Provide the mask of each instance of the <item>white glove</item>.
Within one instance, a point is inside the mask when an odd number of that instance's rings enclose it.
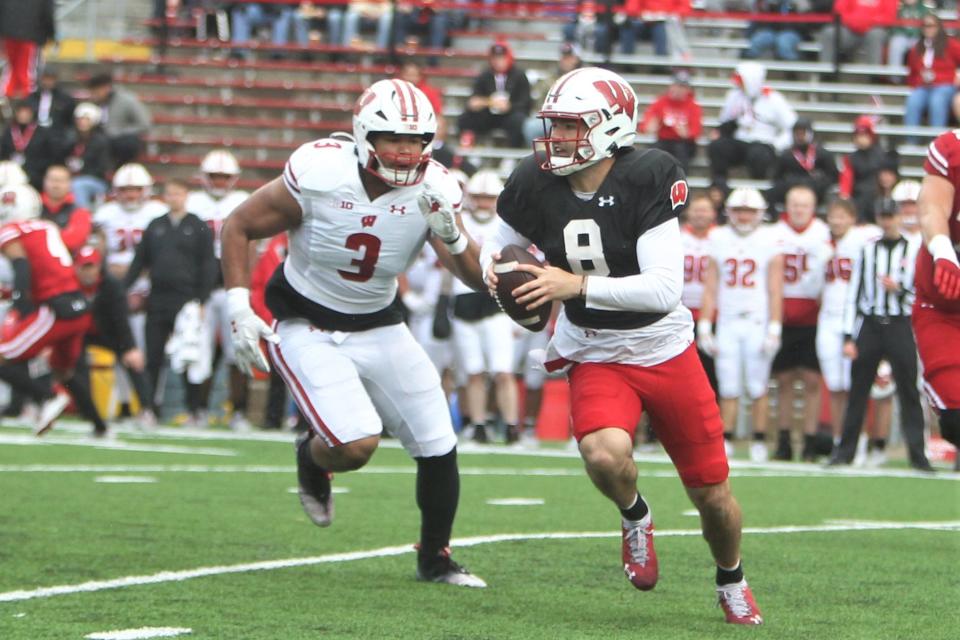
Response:
[[[461,235],[459,228],[456,223],[453,206],[445,196],[429,186],[425,186],[418,198],[418,203],[420,210],[433,234],[440,238],[444,243],[451,245],[457,242]]]
[[[227,303],[228,313],[231,323],[231,338],[235,353],[236,365],[249,376],[253,376],[253,369],[256,368],[269,373],[270,369],[267,359],[260,347],[260,338],[264,339],[274,344],[278,344],[280,340],[279,336],[261,319],[254,313],[249,302],[249,289],[242,287],[236,287],[227,290]]]
[[[708,355],[712,356],[716,356],[717,351],[715,338],[713,334],[712,323],[708,320],[700,320],[697,325],[697,345],[699,349]]]
[[[782,324],[779,322],[769,322],[767,328],[767,332],[762,345],[762,352],[768,356],[773,356],[779,351],[781,344]]]

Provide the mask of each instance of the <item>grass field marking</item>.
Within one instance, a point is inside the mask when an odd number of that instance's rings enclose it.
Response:
[[[88,640],[142,640],[146,639],[174,637],[193,633],[191,628],[173,627],[140,627],[142,628],[90,633],[84,637]]]
[[[545,500],[541,498],[495,498],[486,500],[486,504],[494,506],[539,506],[545,504]]]
[[[149,476],[131,476],[109,475],[102,475],[94,478],[94,483],[107,484],[153,484],[158,482],[157,478]]]
[[[219,448],[165,445],[132,444],[119,441],[109,441],[86,438],[65,437],[53,435],[42,438],[4,434],[0,433],[0,445],[41,446],[61,445],[130,452],[165,453],[182,455],[186,454],[227,457],[233,457],[238,454],[235,450]]]
[[[165,571],[149,575],[131,576],[107,580],[90,581],[82,583],[0,593],[0,602],[14,602],[79,593],[87,593],[135,586],[182,581],[195,578],[299,567],[321,564],[345,562],[401,555],[414,552],[412,543],[362,551],[344,552],[317,556],[208,567],[176,571]],[[960,529],[960,521],[934,521],[930,522],[912,522],[808,525],[744,528],[743,534],[762,535],[887,530],[910,530],[955,531]],[[486,535],[451,540],[451,546],[458,548],[492,543],[535,540],[558,540],[616,538],[622,534],[617,531],[595,532],[554,532]],[[664,530],[656,532],[657,538],[699,536],[702,530],[698,529]]]

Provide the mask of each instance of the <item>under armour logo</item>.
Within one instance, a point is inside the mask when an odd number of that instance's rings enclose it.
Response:
[[[598,206],[602,207],[613,206],[615,202],[614,196],[610,195],[612,196],[598,198]]]
[[[586,338],[595,337],[598,335],[598,331],[591,329],[585,329],[584,331],[584,335]]]
[[[391,214],[405,215],[406,209],[405,205],[391,205],[389,210]]]
[[[352,210],[354,206],[354,203],[347,201],[341,201],[340,206],[341,210],[342,209]]]
[[[376,216],[372,215],[368,215],[361,218],[362,227],[364,228],[373,226],[376,220]]]

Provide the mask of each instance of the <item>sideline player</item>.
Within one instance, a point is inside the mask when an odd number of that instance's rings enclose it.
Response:
[[[214,257],[219,262],[221,258],[220,236],[224,220],[241,203],[250,196],[246,191],[234,189],[241,172],[239,164],[233,154],[225,149],[213,149],[202,159],[200,167],[200,177],[203,190],[191,191],[186,203],[186,210],[196,215],[208,225],[213,236]],[[217,281],[208,301],[204,306],[204,319],[210,341],[206,347],[210,353],[211,362],[214,362],[214,352],[219,341],[229,374],[229,395],[232,407],[230,426],[232,430],[240,432],[250,431],[251,426],[246,417],[247,389],[247,378],[236,365],[230,334],[230,320],[227,313],[226,296],[220,269],[217,269]],[[218,367],[214,367],[203,398],[204,413],[207,408],[210,389]]]
[[[656,585],[658,573],[650,508],[637,491],[637,468],[632,456],[634,434],[642,412],[646,409],[658,437],[675,464],[689,496],[701,514],[703,532],[717,565],[717,594],[728,623],[759,624],[763,621],[740,564],[741,509],[731,493],[719,409],[693,344],[693,324],[690,312],[680,304],[683,281],[683,253],[678,216],[687,201],[687,183],[677,160],[658,150],[639,152],[633,148],[637,126],[636,96],[627,82],[615,73],[597,68],[582,68],[563,75],[550,89],[539,114],[546,134],[534,142],[536,154],[525,158],[517,165],[497,203],[502,222],[498,235],[483,245],[482,256],[486,280],[492,290],[496,285],[492,262],[505,244],[536,245],[545,255],[551,267],[518,266],[537,277],[512,291],[518,302],[534,309],[553,300],[564,301],[547,354],[547,370],[569,366],[573,428],[587,472],[596,487],[620,509],[622,517],[622,558],[625,575],[636,588],[647,591]]]
[[[353,120],[355,142],[330,138],[305,144],[292,154],[282,175],[255,192],[228,217],[221,234],[222,262],[237,361],[245,371],[270,369],[259,345],[262,336],[269,342],[270,356],[312,428],[296,447],[301,502],[312,521],[321,527],[331,524],[333,507],[329,474],[363,468],[377,448],[383,427],[392,432],[418,464],[416,499],[422,515],[417,575],[420,580],[474,587],[487,586],[451,559],[448,546],[459,495],[456,440],[438,372],[402,322],[397,281],[428,240],[445,266],[476,288],[482,288],[478,247],[457,224],[462,196],[457,180],[429,156],[437,122],[430,103],[421,91],[402,80],[380,80],[369,87],[356,102]],[[291,231],[288,255],[267,286],[267,303],[276,318],[274,334],[251,310],[249,300],[248,246],[251,241]]]
[[[919,218],[924,243],[918,254],[915,277],[916,299],[912,315],[912,322],[923,367],[923,385],[932,405],[938,413],[942,437],[960,449],[960,351],[954,346],[960,343],[960,264],[956,248],[960,242],[960,129],[940,134],[930,145],[924,168],[926,172],[919,197]]]
[[[684,284],[681,303],[691,311],[695,325],[701,320],[700,310],[702,303],[704,277],[709,257],[710,240],[709,235],[716,225],[717,213],[709,196],[705,192],[691,196],[686,210],[685,223],[681,227],[684,251]],[[717,386],[714,357],[698,349],[698,353],[712,387],[716,392]],[[732,453],[732,446],[728,441],[727,446],[728,458]]]
[[[751,188],[738,188],[731,192],[726,201],[729,223],[714,230],[710,236],[710,257],[704,277],[704,291],[697,333],[701,350],[715,355],[719,389],[721,418],[730,440],[735,430],[740,399],[745,389],[752,402],[752,422],[753,438],[748,451],[753,462],[765,462],[768,458],[766,439],[768,415],[768,383],[772,358],[780,346],[782,307],[783,260],[773,227],[762,223],[767,204],[759,192]],[[716,335],[710,320],[716,314]]]

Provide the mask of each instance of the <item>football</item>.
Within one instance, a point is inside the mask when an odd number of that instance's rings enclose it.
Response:
[[[543,263],[526,250],[519,246],[511,244],[502,248],[500,252],[501,256],[494,266],[494,271],[498,277],[496,292],[497,301],[502,310],[517,323],[530,331],[537,332],[545,328],[550,318],[552,305],[545,304],[534,310],[527,310],[524,306],[517,303],[511,292],[516,288],[535,279],[532,274],[514,269],[519,264],[526,264],[544,267]]]

